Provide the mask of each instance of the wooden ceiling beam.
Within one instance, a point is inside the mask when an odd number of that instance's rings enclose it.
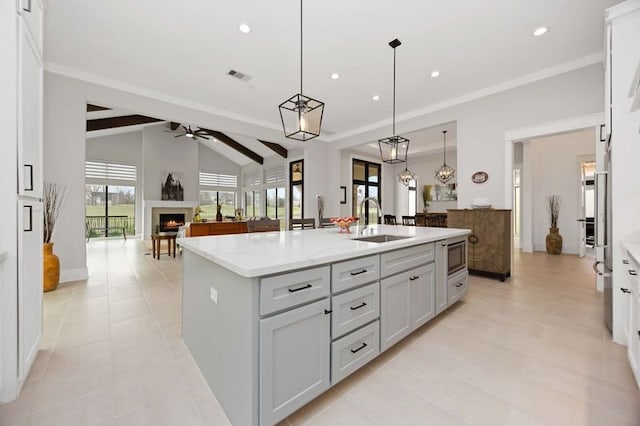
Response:
[[[272,150],[282,157],[286,159],[288,156],[288,150],[284,147],[276,143],[265,141],[258,139],[258,141]]]
[[[227,135],[221,132],[213,130],[201,128],[200,129],[205,131],[219,141],[256,162],[259,164],[264,164],[264,158],[258,154],[243,145],[242,145]]]
[[[100,106],[92,104],[87,104],[87,112],[93,112],[98,111],[111,110],[112,108]]]
[[[124,116],[87,120],[86,125],[86,131],[93,131],[114,128],[129,126],[159,122],[164,120],[159,119],[142,115],[128,115]]]

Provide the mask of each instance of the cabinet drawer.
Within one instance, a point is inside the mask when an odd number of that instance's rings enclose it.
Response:
[[[379,283],[376,283],[332,297],[332,338],[337,338],[379,317]]]
[[[408,270],[413,268],[433,261],[435,257],[434,243],[430,243],[421,245],[393,251],[381,254],[380,258],[381,266],[381,277],[384,277]]]
[[[357,286],[369,282],[377,281],[379,278],[380,260],[378,255],[342,262],[332,265],[331,275],[332,273],[331,287],[332,293],[340,292]]]
[[[449,278],[447,284],[448,304],[450,305],[454,303],[468,293],[468,271],[464,270],[450,277]]]
[[[263,278],[260,282],[260,314],[264,315],[295,306],[317,299],[328,296],[330,292],[330,270],[329,266],[325,266],[317,268]]]
[[[374,322],[332,343],[331,348],[331,358],[332,362],[331,377],[331,384],[334,385],[360,368],[376,357],[380,353],[379,346],[379,321]]]

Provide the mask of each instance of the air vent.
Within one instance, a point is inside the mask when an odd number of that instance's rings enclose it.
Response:
[[[250,80],[252,78],[251,77],[247,75],[232,69],[233,70],[228,71],[228,73],[227,74],[233,77],[246,82]]]

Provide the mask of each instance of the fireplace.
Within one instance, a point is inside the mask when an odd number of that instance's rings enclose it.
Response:
[[[185,223],[185,214],[179,213],[164,214],[160,213],[159,216],[159,232],[176,232],[181,225],[182,227]]]

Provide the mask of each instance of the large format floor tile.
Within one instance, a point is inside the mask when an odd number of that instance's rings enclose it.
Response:
[[[516,254],[514,276],[505,283],[485,278],[470,277],[470,294],[454,306],[284,421],[286,425],[640,425],[640,396],[626,358],[626,348],[613,343],[604,325],[601,294],[595,292],[590,260],[568,255],[554,256],[535,254]],[[133,240],[90,241],[87,249],[90,280],[62,285],[57,291],[45,294],[43,344],[22,393],[16,402],[0,406],[0,426],[74,425],[164,425],[171,426],[230,425],[223,410],[203,378],[181,338],[181,259],[162,255],[159,261],[150,257],[146,244]]]

